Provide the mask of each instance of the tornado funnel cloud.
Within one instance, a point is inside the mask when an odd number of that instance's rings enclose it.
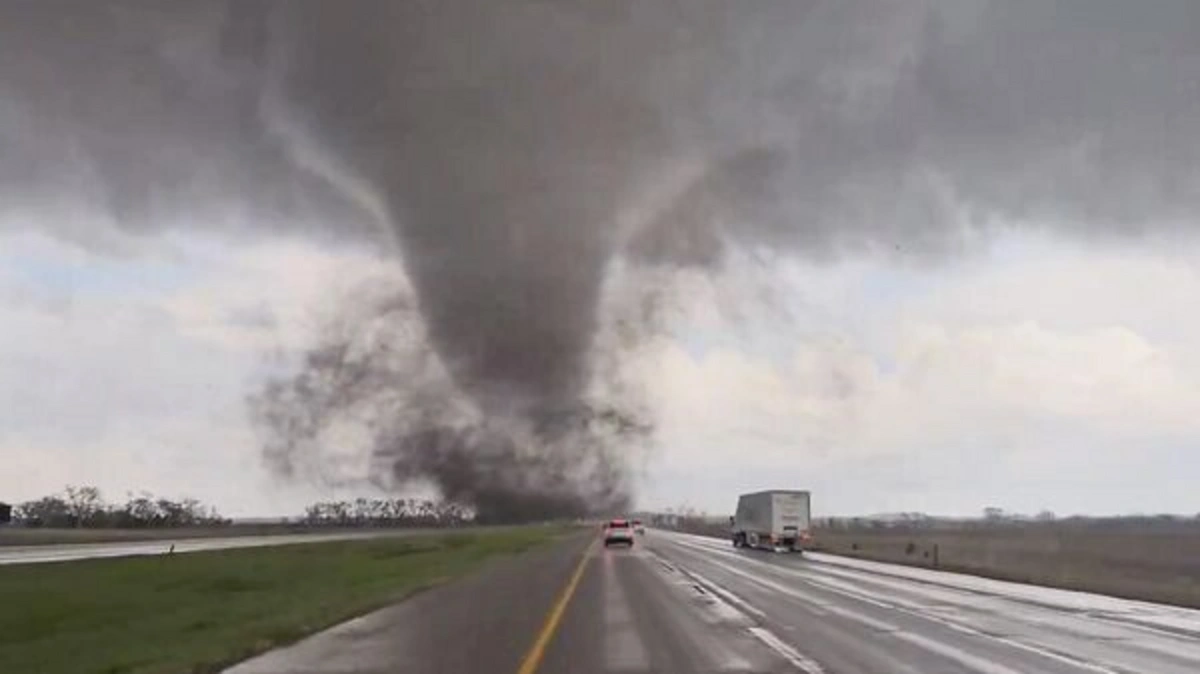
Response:
[[[1131,9],[1122,3],[925,2],[562,0],[245,0],[44,0],[0,5],[0,194],[61,238],[92,247],[113,246],[107,229],[79,226],[78,211],[97,215],[125,237],[147,236],[181,219],[229,236],[299,235],[382,251],[397,271],[335,300],[328,325],[296,367],[250,397],[268,466],[285,477],[401,489],[423,483],[497,521],[616,510],[630,503],[638,459],[654,441],[654,411],[637,388],[629,355],[664,329],[671,274],[725,271],[731,258],[823,261],[866,252],[936,261],[1004,229],[1027,227],[1089,243],[1186,234],[1200,207],[1200,120],[1194,84],[1200,53],[1200,3],[1167,2]]]

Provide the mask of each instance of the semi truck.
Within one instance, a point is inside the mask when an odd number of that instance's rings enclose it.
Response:
[[[810,519],[810,495],[809,491],[785,490],[768,490],[745,494],[739,497],[736,514],[730,518],[732,541],[735,547],[747,547],[800,553],[811,540]]]

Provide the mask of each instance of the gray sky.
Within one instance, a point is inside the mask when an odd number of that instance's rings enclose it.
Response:
[[[513,472],[537,476],[568,455],[591,467],[569,477],[587,485],[616,456],[641,505],[726,509],[737,492],[767,486],[811,486],[823,512],[975,512],[987,505],[1068,512],[1197,511],[1195,442],[1200,438],[1200,325],[1185,311],[1200,292],[1196,217],[1200,196],[1200,49],[1194,3],[1041,2],[867,3],[699,3],[682,10],[666,3],[452,3],[427,12],[422,5],[297,3],[257,16],[213,0],[166,9],[150,3],[49,2],[5,7],[0,38],[0,446],[0,498],[21,501],[75,482],[197,496],[238,515],[294,511],[309,498],[367,490],[380,461],[425,427],[471,429],[466,447],[534,446],[543,454]],[[300,459],[318,469],[287,482],[267,470],[244,402],[269,374],[286,374],[367,286],[412,294],[444,378],[416,395],[403,362],[396,383],[349,398]],[[573,405],[644,412],[655,424],[651,448],[626,451],[608,438],[546,436],[539,419]],[[425,412],[393,428],[385,447],[352,423],[367,401],[373,413],[401,419],[418,398]],[[666,316],[632,344],[613,338],[648,297],[660,300]],[[397,477],[445,478],[421,453],[388,465]],[[336,489],[311,478],[332,471],[349,483]]]

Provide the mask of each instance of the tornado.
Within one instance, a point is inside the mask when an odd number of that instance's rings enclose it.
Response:
[[[0,193],[53,235],[98,248],[111,241],[63,216],[85,208],[125,234],[152,237],[184,212],[226,237],[308,236],[331,245],[368,246],[385,252],[398,272],[337,301],[328,326],[293,370],[249,396],[268,467],[285,478],[367,482],[397,490],[424,483],[494,522],[614,511],[631,503],[637,461],[654,443],[654,413],[628,369],[630,352],[666,330],[660,305],[688,301],[663,290],[678,271],[725,274],[731,252],[761,252],[819,262],[870,253],[933,265],[1009,228],[1034,228],[1097,246],[1143,237],[1191,236],[1200,196],[1200,116],[1195,89],[1197,4],[1165,2],[1132,10],[1119,3],[927,2],[697,2],[533,0],[274,1],[45,0],[6,4],[0,12]]]

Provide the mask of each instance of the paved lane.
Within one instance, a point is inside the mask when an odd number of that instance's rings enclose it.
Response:
[[[1118,674],[1200,672],[1200,612],[943,573],[817,555],[802,557],[732,549],[727,541],[651,531],[648,548],[715,591],[732,597],[786,642],[832,672],[976,672],[984,674],[1096,672]]]
[[[594,540],[589,532],[524,555],[489,562],[480,572],[456,582],[426,590],[404,602],[364,616],[307,638],[292,646],[272,651],[227,670],[225,674],[504,674],[515,673],[545,622],[546,616]]]
[[[52,545],[0,546],[0,565],[75,561],[85,559],[166,554],[174,545],[174,552],[178,554],[200,551],[310,543],[352,539],[436,533],[446,533],[446,530],[421,529],[417,530],[393,530],[369,532],[348,532],[324,534],[285,534],[277,535],[166,539],[148,541]]]
[[[761,672],[792,671],[781,654],[765,646],[750,629],[757,627],[751,617],[702,587],[671,564],[659,558],[640,539],[634,548],[594,549],[589,568],[539,672]]]
[[[358,619],[230,668],[225,674],[389,674],[406,673],[489,674],[543,672],[796,672],[784,657],[754,636],[751,619],[714,597],[640,545],[632,549],[603,549],[590,531],[561,544],[487,566],[482,572],[459,582],[425,591],[411,600]],[[569,597],[560,623],[549,629],[547,618],[565,597]],[[543,658],[530,658],[541,634],[549,635]],[[564,593],[579,572],[573,593]]]
[[[734,549],[725,541],[651,530],[632,548],[603,549],[589,532],[530,554],[496,563],[467,580],[427,591],[412,600],[365,617],[238,666],[228,674],[350,674],[419,672],[589,674],[658,672],[672,674],[727,672],[831,674],[1178,674],[1200,672],[1200,612],[833,557],[781,555]],[[548,646],[531,659],[541,640]]]

